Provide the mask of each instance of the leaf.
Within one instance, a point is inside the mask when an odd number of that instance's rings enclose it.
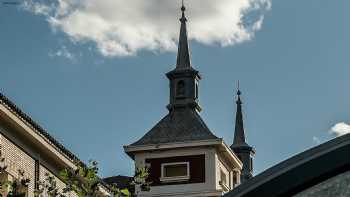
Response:
[[[128,197],[131,196],[130,193],[128,189],[123,189],[119,191],[123,194],[123,195]]]

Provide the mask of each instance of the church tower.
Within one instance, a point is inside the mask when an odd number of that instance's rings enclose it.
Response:
[[[167,76],[170,81],[170,102],[168,106],[167,106],[170,112],[177,109],[186,108],[193,110],[202,111],[198,103],[198,82],[201,78],[198,71],[191,67],[191,63],[189,47],[187,35],[187,31],[186,24],[187,20],[185,16],[185,11],[186,9],[183,4],[181,8],[182,13],[182,17],[180,19],[181,25],[180,30],[176,68],[173,70],[167,73]]]
[[[242,109],[241,92],[238,86],[237,95],[237,101],[236,99],[237,108],[235,124],[235,128],[233,144],[232,143],[231,148],[243,163],[243,168],[241,174],[241,181],[242,183],[253,177],[253,157],[255,153],[255,151],[253,147],[249,146],[246,142],[244,126]]]
[[[210,197],[220,196],[224,193],[231,190],[240,183],[240,173],[242,169],[242,163],[230,148],[224,141],[213,134],[200,116],[201,107],[198,102],[198,83],[201,78],[198,71],[194,69],[191,63],[190,53],[188,41],[185,12],[186,8],[183,4],[181,8],[180,31],[176,65],[174,69],[166,74],[170,84],[170,94],[169,103],[167,106],[168,114],[164,117],[150,130],[145,135],[135,142],[124,147],[125,152],[134,160],[136,168],[148,167],[150,172],[149,181],[152,182],[149,192],[140,191],[138,196],[199,197],[212,196]]]

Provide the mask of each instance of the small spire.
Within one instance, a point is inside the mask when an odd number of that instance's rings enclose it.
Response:
[[[237,87],[237,98],[236,102],[237,106],[236,117],[235,127],[234,140],[233,145],[238,146],[243,145],[247,145],[246,143],[245,136],[244,125],[242,109],[241,93],[239,85],[239,81],[238,80]]]
[[[241,171],[241,183],[243,183],[249,179],[253,177],[253,158],[252,158],[255,153],[255,149],[247,144],[246,142],[244,126],[242,109],[241,92],[239,85],[239,81],[238,80],[237,87],[237,101],[236,99],[237,109],[236,115],[235,130],[233,144],[232,143],[231,148],[239,158],[243,164],[243,167]]]
[[[182,16],[180,19],[181,25],[180,30],[179,41],[177,59],[177,68],[181,67],[182,68],[191,67],[190,57],[189,50],[188,40],[187,35],[187,31],[186,24],[187,20],[185,16],[185,11],[186,9],[184,5],[184,1],[182,0],[182,7],[181,5]]]

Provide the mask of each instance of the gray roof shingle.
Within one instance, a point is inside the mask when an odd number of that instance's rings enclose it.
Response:
[[[168,114],[140,139],[131,145],[133,146],[142,145],[158,144],[165,143],[182,142],[202,140],[218,139],[209,129],[196,111],[189,109],[177,109]]]

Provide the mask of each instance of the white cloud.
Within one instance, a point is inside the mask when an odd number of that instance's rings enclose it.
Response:
[[[48,55],[51,57],[61,57],[66,58],[73,61],[77,59],[76,58],[75,55],[68,50],[66,46],[62,46],[61,48],[53,52],[54,51],[50,51]]]
[[[49,14],[53,11],[53,7],[52,7],[49,5],[38,2],[34,2],[33,0],[25,0],[22,5],[22,7],[26,10],[30,11],[37,15],[40,15],[49,16]]]
[[[339,136],[344,135],[350,133],[350,125],[344,122],[340,122],[340,123],[335,124],[331,129],[329,132],[334,135],[338,137]]]
[[[91,42],[95,43],[98,50],[103,56],[121,56],[134,55],[140,50],[163,51],[174,51],[176,48],[176,42],[178,38],[179,24],[178,19],[180,15],[179,8],[180,0],[123,0],[51,0],[49,4],[42,0],[26,0],[25,8],[36,14],[43,15],[52,27],[56,30],[63,31],[74,42]],[[189,20],[189,38],[205,44],[219,44],[223,46],[233,45],[239,43],[250,40],[254,37],[255,32],[261,29],[265,11],[269,10],[271,6],[271,0],[189,0],[185,2],[188,9],[186,13]]]

